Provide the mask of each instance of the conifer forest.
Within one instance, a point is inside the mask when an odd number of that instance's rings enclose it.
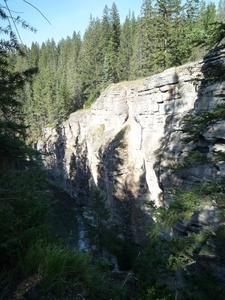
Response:
[[[23,71],[29,68],[38,68],[38,73],[34,75],[32,82],[27,84],[21,100],[24,104],[24,110],[26,122],[32,133],[40,134],[41,130],[46,127],[55,125],[63,120],[71,113],[84,107],[88,107],[109,84],[150,76],[171,67],[180,65],[195,60],[201,60],[203,56],[213,44],[215,37],[210,37],[210,24],[224,19],[224,4],[222,0],[218,7],[212,2],[208,3],[201,1],[187,1],[183,3],[179,1],[153,1],[145,0],[140,9],[140,15],[136,16],[131,11],[126,17],[125,21],[121,25],[119,11],[114,3],[111,8],[105,6],[101,17],[91,17],[83,38],[75,30],[72,36],[64,37],[57,45],[54,40],[49,40],[41,45],[33,43],[30,49],[26,47],[22,49],[26,56],[21,57],[15,53],[11,58],[11,65],[14,66],[14,71]]]

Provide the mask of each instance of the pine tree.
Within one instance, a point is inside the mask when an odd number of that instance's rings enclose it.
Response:
[[[117,51],[119,47],[120,43],[120,32],[121,34],[120,20],[119,13],[116,4],[113,2],[110,14],[111,26],[111,39],[114,45],[115,49],[115,51]]]
[[[220,35],[220,31],[215,28],[213,28],[213,24],[216,20],[216,8],[214,3],[209,3],[207,6],[204,0],[201,4],[198,15],[196,19],[196,22],[195,27],[193,31],[193,42],[194,46],[198,49],[203,49],[203,50],[199,52],[204,55],[207,49],[211,48],[215,46],[218,40],[217,35]]]
[[[109,226],[109,215],[110,217],[109,211],[106,206],[106,197],[103,193],[99,188],[94,188],[91,194],[91,206],[85,210],[85,215],[88,225],[87,237],[91,240],[91,244],[96,246],[98,251],[102,252],[107,240],[109,236],[108,237],[110,230],[106,227]]]
[[[131,75],[131,60],[133,53],[134,32],[134,28],[133,28],[135,20],[131,20],[131,18],[130,13],[126,18],[121,30],[120,43],[120,45],[118,51],[117,72],[119,81],[125,80],[129,80],[129,79]]]
[[[102,72],[104,57],[102,52],[101,23],[99,19],[95,19],[91,17],[90,19],[89,26],[84,35],[84,37],[80,55],[79,60],[79,66],[81,77],[82,82],[84,87],[84,96],[89,103],[97,99],[100,93],[102,80]]]
[[[153,59],[153,55],[156,46],[155,41],[155,28],[153,8],[151,0],[144,0],[142,5],[141,12],[141,16],[137,22],[137,28],[135,34],[135,39],[132,59],[131,62],[132,73],[131,78],[132,79],[140,77],[149,76],[155,72],[153,62],[152,64]]]
[[[225,21],[225,2],[224,0],[220,0],[218,5],[217,16],[217,21],[220,21],[218,22],[223,21],[221,22]]]
[[[110,13],[110,23],[111,27],[110,34],[110,40],[108,44],[107,55],[108,62],[110,71],[110,77],[112,82],[114,83],[118,82],[117,65],[117,61],[118,53],[120,42],[120,34],[121,30],[120,23],[120,19],[118,10],[116,5],[113,1],[112,7]]]
[[[29,62],[29,66],[32,67],[37,67],[38,65],[40,50],[39,44],[37,43],[32,43],[31,48],[28,54],[27,55]]]
[[[83,94],[81,77],[79,71],[79,56],[82,45],[82,42],[81,37],[79,33],[74,32],[72,38],[71,43],[71,47],[67,63],[67,72],[66,70],[67,77],[67,86],[69,91],[70,97],[70,109],[69,113],[73,112],[78,109],[83,107],[84,102],[82,94],[82,92]]]
[[[185,6],[182,6],[180,1],[176,1],[178,2],[175,2],[175,6],[173,12],[173,17],[171,31],[171,38],[169,50],[170,54],[170,57],[169,66],[178,66],[183,64],[186,63],[191,55],[192,51],[192,46],[189,39],[190,29],[187,23],[185,12]]]
[[[171,53],[172,43],[175,43],[175,46],[172,48],[175,48],[174,53],[176,50],[176,45],[177,47],[184,37],[185,36],[181,33],[180,37],[179,34],[182,29],[181,19],[179,16],[183,9],[181,5],[181,0],[157,0],[155,6],[155,16],[154,16],[156,24],[156,50],[154,56],[154,60],[156,65],[163,70],[164,70],[172,65],[173,53]],[[176,63],[180,64],[180,60]]]
[[[19,164],[25,162],[29,152],[32,153],[32,151],[27,148],[25,144],[26,132],[26,127],[24,123],[23,109],[23,103],[19,100],[21,100],[20,96],[23,92],[23,88],[26,81],[28,77],[32,75],[33,71],[15,72],[12,71],[9,65],[9,60],[8,53],[4,51],[0,51],[0,87],[1,91],[0,100],[0,144],[1,162],[0,166],[2,169],[3,166]]]
[[[111,36],[111,29],[110,14],[110,10],[107,5],[104,8],[101,23],[102,36],[103,42],[102,41],[103,46],[102,50],[105,56],[107,53],[108,46]]]
[[[102,90],[104,90],[111,82],[110,74],[109,65],[107,57],[107,55],[105,55],[104,60],[103,66],[102,79]]]

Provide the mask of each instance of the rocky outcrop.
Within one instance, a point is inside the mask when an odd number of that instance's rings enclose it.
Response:
[[[207,64],[223,64],[225,51],[221,50],[206,56],[206,62],[196,62],[170,69],[145,79],[131,82],[124,82],[112,85],[106,89],[92,106],[91,109],[81,110],[70,115],[69,119],[58,127],[46,129],[41,140],[37,144],[37,149],[42,149],[51,153],[45,160],[45,164],[52,178],[62,184],[79,205],[88,205],[90,185],[96,184],[104,189],[108,197],[108,203],[114,219],[126,235],[140,244],[143,236],[140,227],[149,223],[150,217],[145,205],[146,201],[152,200],[158,205],[166,201],[164,191],[173,185],[184,186],[189,186],[203,179],[211,178],[219,172],[225,174],[225,163],[215,165],[204,164],[191,170],[190,179],[186,179],[166,171],[165,166],[169,163],[176,163],[188,150],[198,147],[209,154],[216,149],[225,150],[225,127],[223,122],[219,123],[204,135],[198,145],[184,145],[181,141],[181,134],[178,130],[182,125],[183,118],[191,113],[197,114],[201,111],[212,107],[225,96],[225,81],[205,86],[202,83],[202,71],[207,72]]]

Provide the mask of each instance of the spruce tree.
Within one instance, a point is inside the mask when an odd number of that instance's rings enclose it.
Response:
[[[110,75],[111,81],[115,83],[118,82],[117,65],[117,61],[118,53],[120,42],[120,31],[121,33],[120,20],[119,13],[117,7],[115,3],[113,3],[112,6],[110,13],[110,22],[111,26],[110,35],[110,40],[108,44],[107,54],[108,64],[109,62]]]
[[[29,61],[29,66],[32,67],[37,67],[38,65],[39,58],[40,52],[40,48],[38,43],[34,43],[34,41],[31,46],[30,50],[27,55],[27,57]]]
[[[88,28],[85,32],[81,50],[79,63],[79,67],[82,81],[84,89],[84,96],[88,102],[88,104],[97,99],[100,93],[102,80],[102,72],[104,57],[102,52],[101,23],[99,19],[95,19],[90,16],[90,20]]]
[[[104,90],[108,85],[109,87],[109,83],[110,85],[112,81],[111,82],[110,72],[109,65],[107,57],[107,53],[104,58],[103,68],[102,75],[102,90]]]
[[[214,3],[209,3],[207,6],[205,1],[203,1],[200,6],[198,16],[197,15],[195,26],[193,32],[193,37],[192,41],[194,46],[198,49],[199,53],[203,55],[207,52],[206,51],[215,46],[217,42],[217,34],[221,35],[220,34],[220,31],[215,28],[214,27],[214,22],[216,22],[216,8]]]
[[[131,20],[131,18],[130,13],[126,18],[121,30],[120,43],[120,45],[118,51],[117,69],[118,77],[119,81],[125,80],[129,80],[129,79],[131,75],[131,60],[133,53],[134,32],[134,28],[133,28],[135,20]]]
[[[172,53],[172,43],[175,43],[174,52],[180,50],[175,47],[179,46],[179,42],[185,37],[182,33],[182,28],[181,19],[179,15],[181,14],[183,9],[181,5],[181,0],[157,0],[155,6],[155,16],[154,16],[156,24],[156,49],[154,57],[155,64],[160,68],[164,70],[172,65],[172,61],[174,53]],[[180,61],[178,60],[177,64],[179,65]]]
[[[144,0],[141,9],[141,16],[137,22],[137,27],[135,32],[133,54],[131,62],[131,79],[152,75],[155,72],[153,63],[153,56],[155,49],[156,45],[155,40],[155,28],[153,8],[151,0]]]
[[[103,192],[98,188],[96,187],[92,190],[90,202],[90,207],[85,209],[85,215],[87,222],[88,227],[87,230],[87,236],[89,240],[90,240],[92,245],[96,246],[97,250],[101,253],[103,251],[109,237],[110,230],[106,227],[109,226],[109,218],[110,214],[108,209],[106,206],[106,197]]]
[[[82,42],[80,34],[75,32],[74,31],[71,41],[70,51],[67,63],[67,72],[66,70],[67,78],[67,85],[70,97],[70,111],[67,113],[71,113],[80,108],[82,108],[84,103],[82,94],[83,92],[82,87],[82,83],[80,74],[79,69],[79,59],[80,51],[82,46]]]
[[[186,63],[191,55],[192,51],[192,46],[189,39],[190,31],[190,29],[187,23],[186,17],[185,8],[186,7],[182,6],[180,1],[176,2],[175,3],[175,4],[173,12],[173,17],[171,30],[171,34],[169,50],[170,54],[169,66],[178,66],[183,64]]]
[[[217,21],[225,21],[225,2],[224,0],[220,0],[218,5],[217,16]]]
[[[108,46],[111,36],[111,29],[110,14],[110,10],[107,5],[104,8],[101,23],[102,36],[103,42],[103,46],[102,50],[105,56],[107,53]]]

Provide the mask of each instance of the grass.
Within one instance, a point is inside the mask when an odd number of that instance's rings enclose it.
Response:
[[[52,244],[47,245],[42,241],[38,242],[28,250],[26,255],[20,260],[19,265],[21,271],[24,276],[28,275],[31,272],[37,271],[42,278],[40,285],[42,292],[45,294],[52,290],[54,290],[57,294],[61,294],[70,286],[74,284],[84,280],[92,271],[91,258],[89,254],[80,252],[77,248],[64,247]]]

